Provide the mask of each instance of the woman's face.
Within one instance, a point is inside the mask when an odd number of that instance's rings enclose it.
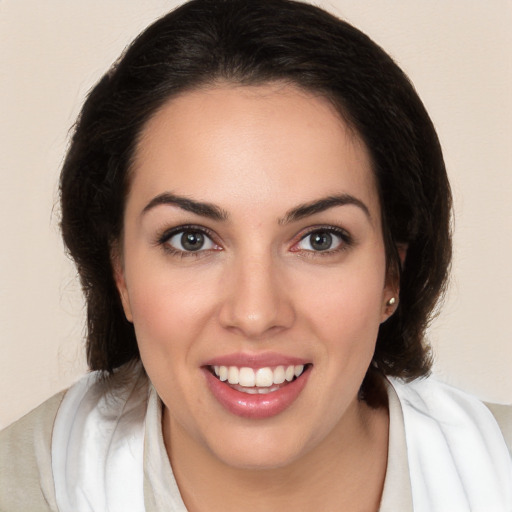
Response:
[[[189,92],[170,100],[146,125],[136,153],[131,187],[125,210],[122,255],[115,274],[127,317],[133,321],[144,367],[165,405],[164,431],[168,445],[183,443],[214,459],[235,467],[264,468],[283,466],[327,445],[330,439],[353,428],[363,406],[356,396],[373,355],[379,324],[388,317],[386,302],[394,293],[387,279],[378,196],[367,150],[353,131],[343,122],[328,101],[290,86],[276,84],[254,87],[228,85]]]

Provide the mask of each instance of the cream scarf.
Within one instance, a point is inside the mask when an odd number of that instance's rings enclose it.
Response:
[[[391,383],[396,391],[403,411],[414,512],[512,512],[512,462],[499,427],[488,409],[476,399],[432,379],[419,380],[406,384],[391,378]],[[52,443],[52,466],[59,512],[144,512],[143,470],[144,426],[149,388],[145,377],[135,377],[117,393],[105,392],[106,385],[93,373],[83,378],[67,392],[58,412],[54,427]]]
[[[392,384],[396,391],[403,411],[414,512],[512,512],[512,461],[501,432],[491,412],[478,400],[456,389],[431,379],[418,380],[408,384],[392,379]]]

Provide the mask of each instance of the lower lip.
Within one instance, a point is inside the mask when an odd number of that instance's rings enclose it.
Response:
[[[262,394],[250,394],[238,391],[232,388],[226,383],[221,381],[217,378],[205,367],[204,370],[209,387],[212,393],[219,403],[230,412],[235,415],[246,418],[255,419],[262,419],[274,416],[282,412],[290,406],[297,398],[304,388],[308,380],[311,368],[307,367],[300,377],[279,389],[273,392]]]

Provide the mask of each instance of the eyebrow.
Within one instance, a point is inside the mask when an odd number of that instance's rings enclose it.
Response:
[[[300,205],[287,212],[283,218],[279,219],[279,224],[287,224],[326,210],[339,206],[352,205],[361,209],[372,223],[372,218],[368,207],[360,200],[349,194],[338,195],[328,196],[324,198]]]
[[[361,209],[371,222],[372,220],[368,207],[360,200],[349,194],[342,194],[340,195],[328,196],[311,202],[302,204],[288,211],[278,222],[281,225],[287,224],[324,211],[337,206],[354,205]],[[197,201],[189,198],[166,192],[154,197],[143,209],[142,214],[146,213],[157,206],[164,205],[176,206],[186,211],[218,221],[226,221],[229,217],[228,212],[217,206],[211,203]]]
[[[169,193],[162,193],[151,200],[145,207],[142,212],[143,214],[160,205],[166,205],[177,206],[182,209],[189,212],[218,221],[225,221],[228,217],[228,213],[224,210],[213,204],[205,202],[201,202],[184,197]]]

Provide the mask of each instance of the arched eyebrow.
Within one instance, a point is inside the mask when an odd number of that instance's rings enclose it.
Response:
[[[361,209],[372,223],[372,219],[368,207],[360,200],[349,194],[338,195],[330,196],[302,204],[288,211],[278,222],[281,225],[287,224],[324,211],[337,206],[354,205]],[[229,213],[216,205],[211,203],[197,201],[189,198],[166,192],[154,197],[143,209],[142,214],[146,213],[150,210],[160,205],[169,205],[176,206],[186,211],[218,221],[226,221],[229,217]]]
[[[186,211],[218,221],[225,221],[229,216],[227,212],[221,208],[211,203],[197,201],[192,199],[166,192],[154,197],[145,207],[142,212],[142,215],[159,205],[169,205],[176,206]]]
[[[287,224],[324,211],[337,206],[353,205],[361,209],[368,218],[371,224],[372,222],[372,218],[369,209],[364,202],[349,194],[342,194],[340,195],[328,196],[324,198],[300,205],[287,212],[283,218],[279,219],[279,224]]]

